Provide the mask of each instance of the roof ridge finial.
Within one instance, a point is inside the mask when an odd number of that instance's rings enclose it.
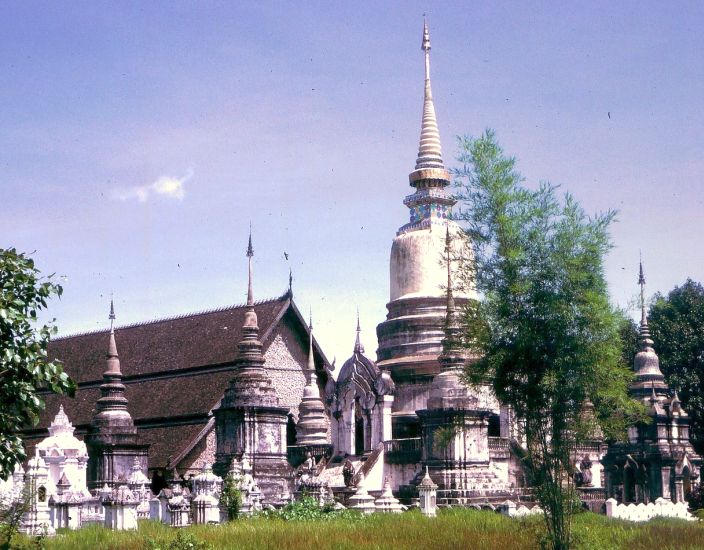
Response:
[[[293,279],[292,274],[292,270],[293,269],[289,268],[289,279],[288,283],[289,283],[288,289],[289,297],[293,297],[292,284]]]
[[[364,352],[364,348],[361,342],[360,332],[361,334],[360,321],[359,308],[357,305],[357,319],[356,334],[356,338],[354,348],[354,353],[363,354]]]
[[[425,73],[424,102],[419,150],[415,168],[417,170],[424,168],[435,168],[444,169],[439,131],[438,129],[431,89],[430,72],[430,53],[431,47],[427,22],[424,16],[423,38],[421,47],[424,52],[425,60]]]

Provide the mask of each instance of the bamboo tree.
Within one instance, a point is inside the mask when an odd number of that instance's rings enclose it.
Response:
[[[515,168],[515,159],[506,156],[489,129],[478,139],[460,139],[462,167],[454,172],[461,206],[457,218],[463,220],[474,249],[474,261],[464,263],[463,278],[475,286],[482,299],[466,311],[467,343],[483,357],[468,367],[468,381],[477,385],[489,379],[499,400],[512,407],[520,421],[527,474],[535,488],[536,497],[544,511],[549,545],[557,550],[572,546],[571,518],[577,504],[572,476],[576,445],[590,436],[596,422],[581,414],[587,401],[595,405],[597,420],[608,437],[623,434],[627,424],[638,413],[638,405],[626,395],[632,372],[622,360],[619,333],[622,317],[610,306],[602,262],[611,245],[608,230],[615,217],[614,210],[589,218],[571,195],[558,196],[556,187],[544,182],[530,190]]]

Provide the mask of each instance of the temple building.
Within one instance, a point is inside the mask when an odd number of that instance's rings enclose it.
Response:
[[[306,323],[295,303],[290,287],[281,297],[256,302],[251,306],[239,305],[87,333],[53,339],[49,346],[49,356],[62,360],[65,370],[77,384],[76,397],[72,399],[47,392],[43,394],[46,404],[36,428],[28,428],[23,434],[28,456],[34,456],[34,446],[46,437],[47,430],[61,406],[75,428],[75,436],[90,441],[89,433],[97,434],[94,417],[106,409],[106,401],[98,405],[104,391],[115,384],[118,368],[126,410],[147,453],[149,477],[176,475],[183,477],[200,474],[203,465],[216,463],[216,428],[215,413],[237,369],[238,346],[245,334],[245,319],[252,306],[256,315],[262,354],[273,391],[286,411],[284,428],[286,441],[294,446],[300,405],[308,378],[310,334]],[[317,343],[313,338],[313,358],[318,386],[323,390],[332,367]],[[87,476],[89,487],[95,487],[100,476],[91,459]],[[112,472],[112,477],[129,476],[134,463],[125,459],[122,470]],[[111,367],[105,368],[107,348]],[[114,482],[103,476],[101,480]]]
[[[180,527],[189,523],[189,478],[196,475],[193,521],[203,523],[216,517],[217,488],[228,473],[239,480],[244,510],[255,511],[266,505],[280,506],[307,489],[328,503],[330,497],[363,510],[401,511],[400,499],[409,502],[437,486],[439,505],[496,505],[508,499],[530,498],[523,472],[525,444],[511,409],[499,403],[488,385],[467,386],[462,371],[479,358],[463,344],[460,311],[476,295],[466,270],[472,265],[472,248],[460,226],[451,217],[450,175],[444,164],[430,81],[430,37],[425,23],[421,42],[425,65],[420,142],[414,169],[408,177],[413,191],[404,201],[410,216],[392,240],[390,260],[390,291],[386,319],[377,326],[378,348],[372,359],[361,344],[359,312],[351,356],[343,364],[337,377],[293,299],[291,284],[281,297],[255,302],[252,235],[246,248],[248,285],[246,304],[117,327],[111,302],[109,329],[53,339],[49,346],[49,357],[59,359],[78,386],[75,399],[43,392],[46,405],[37,426],[23,432],[35,487],[50,491],[57,506],[71,505],[70,495],[87,487],[108,509],[106,525],[139,514]],[[702,461],[689,444],[689,418],[665,382],[649,335],[644,302],[632,395],[645,403],[654,422],[631,427],[628,443],[605,445],[599,433],[576,449],[575,459],[579,490],[590,499],[613,496],[625,502],[648,502],[660,497],[681,501],[698,478]],[[47,523],[47,498],[34,502],[31,530]],[[69,525],[69,508],[57,515],[57,527]],[[145,474],[150,478],[154,500],[147,495]],[[593,404],[586,402],[583,414],[593,415]]]
[[[380,370],[374,361],[366,356],[360,338],[361,329],[358,315],[355,341],[352,356],[342,365],[336,382],[332,381],[326,388],[326,392],[332,419],[332,441],[337,452],[348,455],[361,456],[369,453],[381,442],[392,439],[392,408],[394,400],[395,385],[389,374]]]
[[[471,251],[458,224],[450,219],[452,207],[456,202],[446,190],[452,179],[444,164],[430,81],[430,42],[427,24],[424,24],[422,44],[425,60],[424,100],[419,148],[414,170],[409,174],[409,182],[414,191],[402,201],[409,208],[409,221],[400,227],[392,243],[390,259],[390,298],[387,317],[377,328],[378,344],[377,367],[390,374],[396,385],[396,391],[392,415],[393,438],[420,437],[420,425],[415,410],[425,409],[432,378],[439,372],[438,357],[441,353],[446,307],[444,291],[445,273],[443,266],[443,255],[446,230],[450,230],[453,245],[452,256],[470,256]],[[475,292],[453,272],[456,302],[460,307],[470,298],[475,297]]]
[[[659,367],[659,359],[653,347],[646,314],[644,290],[645,280],[641,263],[639,278],[641,297],[641,313],[639,349],[634,358],[635,379],[630,388],[630,395],[644,403],[650,421],[629,427],[628,442],[618,442],[609,446],[608,452],[602,460],[606,479],[607,496],[623,503],[649,503],[662,498],[682,503],[691,491],[693,484],[698,481],[703,459],[694,450],[689,439],[689,417],[682,407],[677,392],[669,388]]]

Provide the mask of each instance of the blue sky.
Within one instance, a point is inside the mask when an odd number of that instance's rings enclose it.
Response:
[[[704,281],[704,62],[704,4],[697,2],[348,2],[252,2],[4,2],[0,6],[0,244],[33,253],[41,270],[64,275],[65,295],[49,308],[63,334],[107,326],[108,296],[114,292],[120,324],[243,302],[246,295],[246,238],[251,220],[255,247],[255,293],[258,298],[277,296],[287,289],[289,267],[293,270],[295,298],[302,310],[312,307],[316,334],[328,356],[341,361],[352,352],[356,308],[359,304],[367,350],[376,350],[375,327],[386,315],[390,240],[408,217],[402,202],[416,155],[423,93],[422,14],[427,13],[431,32],[433,90],[447,165],[454,165],[455,135],[476,135],[491,126],[530,183],[548,179],[574,194],[590,212],[619,209],[607,271],[613,301],[625,307],[636,293],[638,251],[642,248],[649,293],[666,292],[689,277]]]

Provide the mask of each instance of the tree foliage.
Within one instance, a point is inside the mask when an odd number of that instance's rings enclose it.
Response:
[[[224,480],[220,498],[220,505],[227,510],[229,522],[239,517],[240,511],[242,504],[242,493],[240,489],[241,478],[230,473],[228,473]]]
[[[597,420],[608,437],[620,435],[639,408],[626,394],[633,373],[623,362],[619,333],[622,317],[610,306],[602,261],[610,246],[608,229],[615,217],[614,211],[589,218],[572,196],[557,197],[556,187],[542,182],[535,191],[527,188],[515,167],[515,159],[505,156],[492,131],[487,131],[480,139],[460,139],[462,168],[455,172],[462,207],[457,217],[465,221],[467,234],[474,246],[475,266],[465,265],[465,274],[471,278],[483,299],[468,310],[467,342],[482,358],[468,368],[468,378],[474,385],[490,379],[498,400],[511,406],[521,420],[529,474],[535,484],[538,499],[546,513],[546,523],[553,548],[568,548],[571,540],[572,468],[576,443],[592,437]],[[595,404],[597,419],[581,414],[587,400]]]
[[[53,295],[61,296],[62,288],[47,278],[42,278],[35,266],[33,259],[11,248],[6,250],[0,249],[0,478],[5,479],[13,471],[15,463],[26,458],[19,432],[23,427],[36,424],[44,403],[39,394],[40,389],[73,395],[75,386],[57,361],[50,361],[47,356],[47,346],[50,336],[55,330],[52,324],[38,325],[38,313],[47,306],[47,300]]]
[[[658,293],[650,309],[649,324],[657,352],[660,358],[661,369],[669,386],[678,389],[684,410],[690,415],[692,440],[696,450],[700,453],[704,452],[704,286],[689,279],[681,286],[676,287],[665,297]]]

